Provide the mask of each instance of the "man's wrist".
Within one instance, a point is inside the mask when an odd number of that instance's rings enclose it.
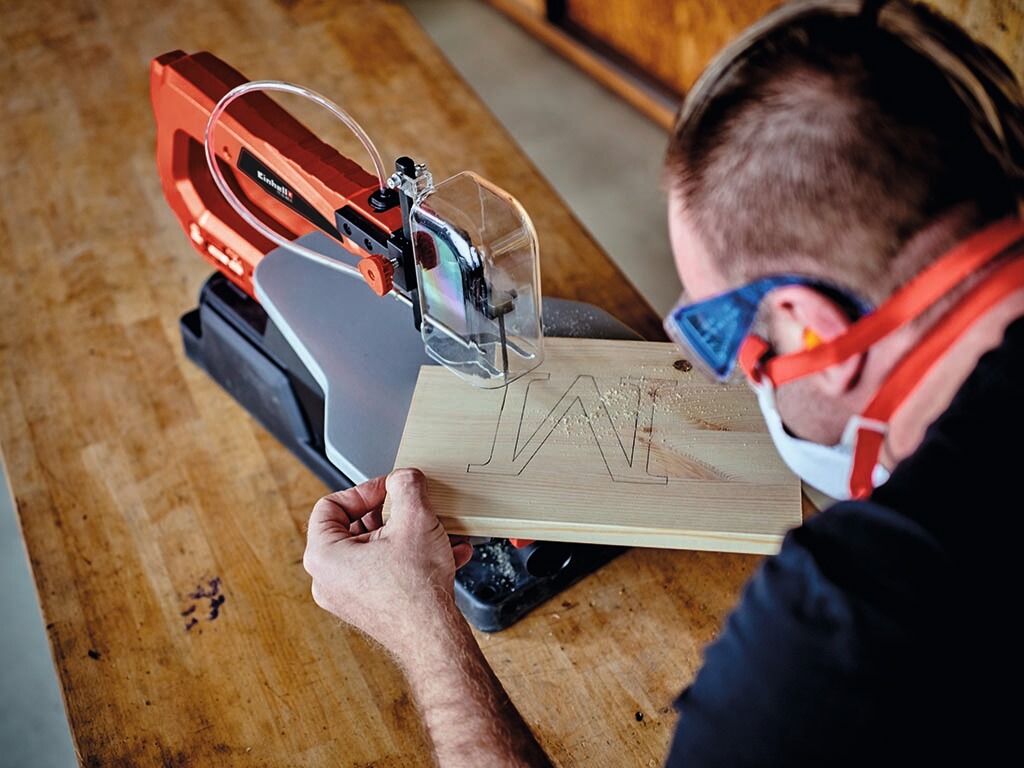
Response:
[[[410,608],[409,614],[403,617],[403,630],[399,636],[393,639],[393,652],[399,664],[410,680],[423,670],[436,669],[437,665],[447,662],[451,657],[454,649],[461,649],[470,646],[475,649],[476,643],[469,625],[455,601],[453,594],[437,589],[425,596]]]

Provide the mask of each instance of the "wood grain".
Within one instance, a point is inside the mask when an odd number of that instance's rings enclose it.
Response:
[[[435,507],[449,533],[548,540],[770,554],[778,550],[783,534],[801,521],[800,484],[776,453],[752,392],[746,384],[715,385],[695,369],[678,370],[679,355],[673,344],[665,343],[547,338],[543,365],[501,389],[474,390],[433,365],[421,369],[397,459],[398,465],[419,467],[427,474]]]
[[[0,12],[0,163],[6,186],[0,201],[0,274],[4,319],[0,326],[0,443],[76,747],[85,766],[430,766],[417,714],[397,668],[374,646],[313,605],[301,562],[308,512],[327,489],[183,354],[178,318],[193,307],[210,268],[197,257],[164,201],[156,172],[148,84],[149,60],[169,50],[210,50],[249,76],[304,83],[344,106],[364,125],[386,159],[405,153],[428,161],[437,177],[474,169],[520,198],[540,231],[545,294],[597,303],[651,340],[663,340],[659,320],[399,3],[385,0],[251,2],[70,0],[49,3],[3,2]],[[507,630],[478,638],[506,688],[559,767],[660,764],[674,725],[671,701],[689,680],[759,556],[637,549],[624,554]]]

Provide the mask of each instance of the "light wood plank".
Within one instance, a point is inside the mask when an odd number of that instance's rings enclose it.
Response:
[[[775,452],[751,390],[744,383],[716,384],[684,363],[671,343],[547,338],[543,365],[501,389],[474,389],[435,365],[422,368],[397,458],[398,466],[417,466],[428,475],[434,504],[449,533],[638,546],[760,553],[776,552],[784,534],[801,521],[800,484]]]

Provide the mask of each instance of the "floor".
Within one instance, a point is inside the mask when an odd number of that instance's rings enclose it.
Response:
[[[670,256],[658,173],[665,140],[664,131],[478,0],[406,0],[407,5],[481,98],[501,120],[583,223],[657,310],[664,313],[678,297],[679,287]],[[9,491],[0,487],[0,598],[0,656],[5,660],[0,669],[0,768],[69,768],[77,764],[37,602]]]

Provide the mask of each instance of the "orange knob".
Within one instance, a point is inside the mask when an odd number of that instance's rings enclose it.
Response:
[[[392,290],[393,282],[394,266],[388,259],[380,255],[372,255],[363,258],[359,263],[358,268],[364,279],[374,292],[379,296],[384,296]]]

